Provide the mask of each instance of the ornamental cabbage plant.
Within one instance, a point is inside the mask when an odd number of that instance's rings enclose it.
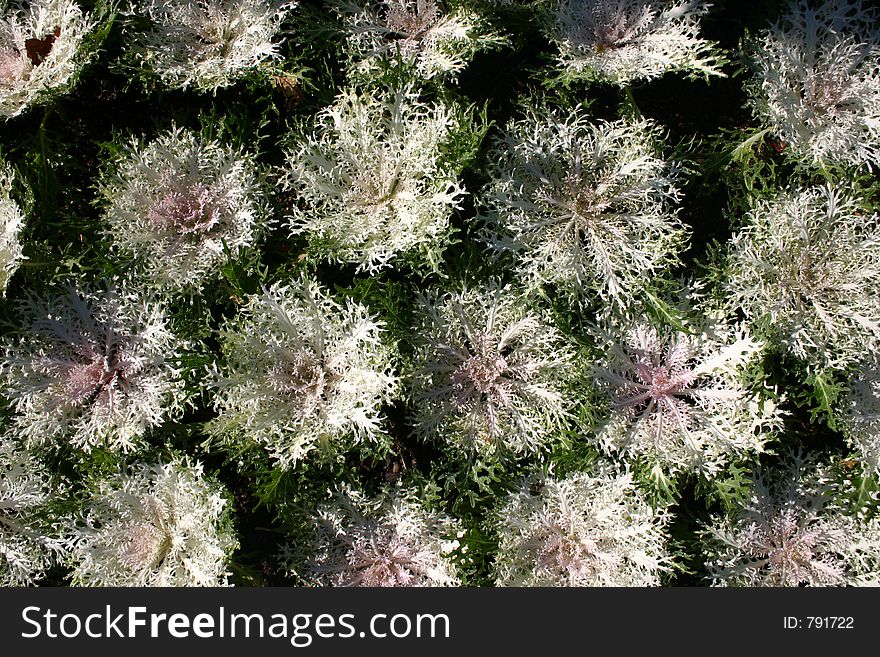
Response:
[[[854,195],[831,185],[787,192],[771,199],[758,201],[730,242],[729,270],[726,288],[727,301],[735,309],[744,313],[754,330],[768,336],[806,364],[811,370],[842,369],[861,360],[865,349],[876,346],[880,337],[880,297],[874,292],[880,284],[880,231],[877,214],[863,208]]]
[[[398,488],[385,489],[375,498],[349,488],[340,488],[333,501],[319,507],[314,517],[314,544],[309,561],[304,568],[305,578],[314,585],[344,587],[413,587],[456,586],[460,583],[450,556],[458,545],[456,537],[460,531],[457,523],[447,515],[424,508],[414,491]]]
[[[721,67],[724,61],[715,44],[700,37],[700,18],[707,12],[710,5],[700,1],[660,2],[656,0],[559,0],[552,22],[550,37],[559,48],[558,64],[565,79],[596,80],[622,86],[641,80],[651,80],[671,72],[683,72],[693,77],[705,77],[723,75]]]
[[[426,79],[442,76],[455,77],[467,64],[476,52],[503,44],[504,38],[493,32],[484,18],[461,2],[440,3],[435,0],[389,0],[369,1],[335,0],[332,5],[341,18],[347,35],[346,45],[355,71],[364,74],[376,73],[382,63],[399,57],[414,69],[415,76]]]
[[[739,510],[728,515],[715,517],[703,530],[703,545],[712,584],[718,586],[830,586],[877,585],[880,568],[880,523],[877,518],[867,519],[860,513],[852,513],[846,506],[846,487],[832,477],[828,467],[796,454],[789,454],[780,468],[772,472],[755,469],[749,479],[749,495],[747,503]]]
[[[597,385],[605,391],[610,405],[610,415],[599,430],[597,438],[604,450],[631,458],[643,458],[667,472],[698,472],[710,476],[731,459],[760,452],[770,430],[781,429],[782,415],[771,399],[762,399],[743,384],[745,368],[759,357],[762,346],[743,329],[720,322],[708,324],[699,332],[661,331],[642,321],[608,344],[605,358],[593,367]]]
[[[755,45],[753,54],[756,77],[748,87],[754,112],[781,138],[788,153],[810,165],[821,166],[836,163],[857,167],[866,164],[876,170],[880,165],[880,12],[859,0],[828,0],[815,7],[804,0],[791,2],[783,16],[763,33]]]
[[[238,316],[230,319],[221,329],[224,358],[216,373],[214,384],[218,417],[210,422],[207,430],[222,443],[256,444],[267,449],[280,468],[290,469],[317,447],[346,446],[357,442],[378,443],[382,441],[382,405],[391,400],[397,388],[392,347],[386,342],[384,324],[361,304],[348,300],[340,303],[307,276],[286,285],[279,283],[248,299]]]
[[[47,569],[59,562],[68,546],[64,539],[64,528],[57,522],[53,522],[53,515],[46,507],[62,493],[63,487],[51,474],[45,463],[32,452],[17,445],[7,434],[0,439],[0,585],[6,587],[35,585],[45,574]]]
[[[457,178],[459,163],[451,160],[441,150],[463,128],[456,113],[444,104],[423,102],[413,87],[385,90],[348,89],[340,94],[332,106],[318,114],[315,131],[307,135],[288,152],[284,184],[297,200],[290,206],[290,232],[308,237],[312,253],[333,262],[355,264],[359,271],[376,273],[404,255],[437,266],[444,242],[449,241],[451,213],[460,206],[465,193]]]
[[[142,277],[151,285],[167,291],[197,290],[228,261],[252,246],[268,219],[261,176],[253,157],[239,150],[176,127],[147,143],[134,140],[122,151],[113,164],[114,171],[102,180],[101,191],[105,204],[106,234],[121,254],[136,261]]]
[[[539,452],[554,441],[570,416],[575,401],[571,387],[576,358],[573,348],[544,313],[529,308],[524,298],[508,286],[492,285],[487,287],[465,288],[447,293],[436,292],[421,298],[421,322],[413,331],[415,351],[409,376],[409,395],[414,406],[413,425],[417,435],[446,442],[457,448],[484,454]]]
[[[566,111],[529,111],[524,119],[510,123],[505,138],[499,142],[489,164],[490,181],[481,195],[485,239],[499,252],[513,252],[519,268],[531,285],[551,284],[582,302],[592,294],[620,309],[629,305],[637,291],[678,261],[678,252],[684,248],[687,233],[677,217],[676,203],[681,195],[676,185],[674,169],[659,155],[660,126],[648,120],[603,122],[594,120],[581,108]]]
[[[0,4],[0,116],[7,120],[22,113],[31,106],[42,104],[67,91],[93,53],[85,45],[85,39],[95,27],[93,20],[74,0],[34,0],[30,2],[12,2],[5,0]]]
[[[294,4],[260,0],[144,0],[136,6],[136,12],[150,20],[150,30],[136,36],[132,54],[144,68],[153,72],[169,87],[210,92],[230,86],[265,62],[279,58],[278,39],[282,23]]]
[[[140,463],[96,483],[82,526],[78,528],[71,556],[73,586],[220,586],[227,583],[229,575],[227,568],[229,557],[238,544],[232,529],[224,490],[205,475],[201,464],[177,458],[166,463],[148,464]]]
[[[11,431],[33,445],[67,442],[74,448],[87,451],[100,447],[128,453],[141,446],[147,433],[181,410],[186,398],[175,357],[187,344],[172,333],[164,306],[122,284],[90,289],[69,287],[42,297],[30,297],[21,304],[22,323],[18,337],[4,341],[0,361],[0,379],[4,393],[13,411]]]
[[[24,223],[24,217],[21,209],[17,202],[11,197],[10,192],[15,180],[12,168],[7,164],[0,162],[0,297],[4,297],[10,280],[24,258],[20,236]]]
[[[662,575],[670,569],[671,559],[664,530],[670,516],[663,510],[653,510],[628,474],[619,474],[609,471],[595,474],[573,473],[565,477],[548,477],[536,482],[528,482],[507,497],[497,515],[499,543],[495,566],[496,584],[501,586],[659,586]]]

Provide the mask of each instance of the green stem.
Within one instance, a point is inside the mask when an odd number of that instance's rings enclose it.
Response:
[[[50,192],[50,186],[53,175],[49,161],[49,151],[47,133],[47,125],[50,117],[55,110],[50,106],[46,111],[40,124],[38,131],[38,135],[40,150],[40,182],[41,194],[43,203],[42,212],[45,220],[46,206],[47,201],[52,198],[52,205],[54,208],[54,197]]]
[[[636,120],[642,119],[643,115],[640,110],[635,100],[631,86],[628,85],[623,88],[623,93],[624,97],[622,107],[622,111],[623,115]]]

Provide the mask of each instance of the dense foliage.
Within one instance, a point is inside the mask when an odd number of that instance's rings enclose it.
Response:
[[[724,2],[629,0],[197,0],[36,0],[0,3],[0,402],[0,585],[466,585],[875,585],[880,577],[880,364],[880,184],[880,15],[860,0]]]

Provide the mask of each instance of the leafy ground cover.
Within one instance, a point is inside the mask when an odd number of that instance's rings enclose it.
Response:
[[[879,561],[876,348],[880,333],[877,175],[880,35],[876,12],[858,3],[717,2],[704,12],[693,2],[394,2],[363,5],[302,0],[296,6],[238,1],[197,3],[215,23],[201,23],[171,2],[76,3],[90,20],[76,73],[0,123],[0,151],[9,168],[9,195],[23,217],[20,258],[2,300],[4,428],[0,493],[0,581],[13,584],[340,585],[849,585],[876,581]],[[797,131],[773,117],[771,25],[786,25],[785,13],[812,15],[815,52],[848,67],[849,77],[783,69],[812,115]],[[68,30],[42,27],[0,52],[40,73]],[[247,44],[218,29],[237,10],[240,24],[266,23]],[[9,64],[2,62],[0,77],[30,79]]]

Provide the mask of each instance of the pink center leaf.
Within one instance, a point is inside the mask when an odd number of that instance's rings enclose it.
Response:
[[[157,231],[182,236],[199,236],[208,233],[220,223],[221,211],[215,191],[201,184],[197,184],[183,191],[171,191],[161,198],[155,206],[151,207],[148,213],[148,221]]]
[[[300,350],[292,354],[285,354],[279,363],[268,372],[268,380],[279,395],[288,399],[299,407],[301,416],[306,417],[314,415],[324,399],[329,387],[333,383],[334,375],[326,370],[321,361],[314,353],[306,350]]]
[[[0,47],[0,86],[12,86],[18,81],[23,78],[27,70],[30,68],[31,64],[27,57],[14,48],[4,47]]]
[[[676,341],[661,351],[660,343],[655,340],[636,348],[635,358],[630,361],[629,368],[636,376],[628,378],[624,375],[617,380],[617,397],[613,404],[614,409],[637,413],[640,409],[647,414],[657,409],[668,411],[682,421],[681,412],[687,413],[686,399],[693,391],[693,385],[697,377],[693,367],[687,363],[694,353],[686,341]]]
[[[408,2],[405,6],[401,3],[395,3],[386,13],[385,21],[389,31],[397,38],[403,52],[408,54],[418,49],[420,41],[427,35],[440,19],[440,12],[434,0],[418,0],[414,3]]]
[[[478,334],[472,347],[476,354],[466,356],[463,363],[452,373],[451,380],[454,392],[453,404],[461,410],[472,410],[478,406],[485,406],[489,435],[496,435],[499,430],[496,407],[506,408],[511,405],[511,394],[516,384],[505,375],[514,373],[507,359],[500,353],[494,340],[485,334]]]
[[[343,580],[343,586],[380,587],[401,587],[410,586],[415,578],[412,561],[414,555],[411,547],[398,538],[392,538],[383,546],[377,536],[367,543],[352,546],[349,555],[349,562],[352,570]]]

